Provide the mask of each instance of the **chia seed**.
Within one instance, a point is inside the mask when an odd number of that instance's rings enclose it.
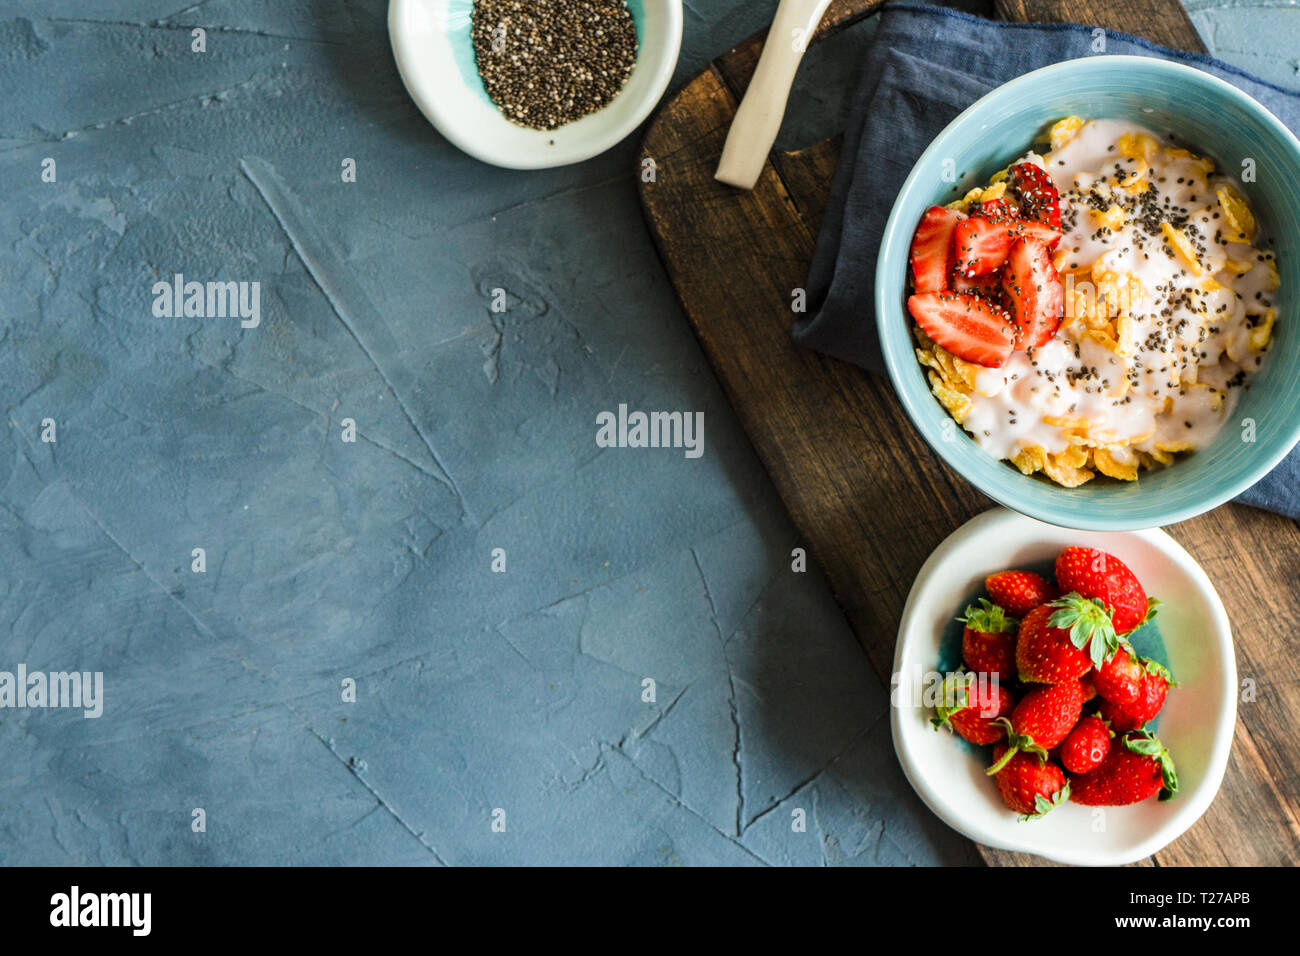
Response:
[[[624,0],[474,0],[471,31],[477,69],[490,99],[508,120],[529,128],[551,131],[603,108],[623,89],[635,65],[638,48],[635,24]]]

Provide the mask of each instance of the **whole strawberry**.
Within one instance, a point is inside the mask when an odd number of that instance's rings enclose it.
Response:
[[[983,745],[1000,740],[1005,736],[1005,728],[997,721],[1011,713],[1015,705],[1013,695],[995,679],[986,679],[973,674],[956,673],[947,676],[942,686],[943,704],[936,708],[937,716],[930,720],[936,730],[946,726],[970,742]]]
[[[1016,648],[1016,662],[1018,674],[1022,681],[1038,683],[1059,683],[1076,680],[1086,674],[1093,665],[1088,653],[1072,639],[1072,623],[1062,626],[1055,623],[1057,613],[1064,609],[1055,606],[1057,602],[1036,608],[1023,618],[1020,624]]]
[[[991,675],[996,674],[999,681],[1009,682],[1015,675],[1016,623],[1007,617],[1002,608],[982,598],[978,605],[971,605],[966,608],[964,616],[957,619],[964,623],[962,647],[963,658],[967,667],[973,672]]]
[[[1103,699],[1100,708],[1102,716],[1109,721],[1113,729],[1119,732],[1139,729],[1157,716],[1165,703],[1169,687],[1174,685],[1169,672],[1154,661],[1144,660],[1141,665],[1143,669],[1136,698],[1128,703],[1124,703]]]
[[[1109,751],[1112,733],[1104,721],[1099,716],[1091,715],[1082,718],[1061,744],[1058,756],[1064,768],[1073,774],[1085,774],[1096,768],[1102,761]]]
[[[998,718],[1007,733],[1007,746],[1002,759],[997,760],[987,773],[994,774],[1017,752],[1032,754],[1045,761],[1047,753],[1062,742],[1078,722],[1087,693],[1082,684],[1076,680],[1070,682],[1037,687],[1025,694],[1012,712],[1010,720]]]
[[[1094,599],[1111,609],[1113,629],[1117,635],[1127,634],[1151,618],[1154,614],[1159,602],[1149,601],[1141,584],[1129,568],[1117,557],[1096,549],[1073,546],[1068,546],[1061,551],[1056,560],[1055,569],[1056,579],[1063,592],[1076,592],[1086,598]]]
[[[1056,598],[1059,593],[1053,585],[1037,573],[1021,570],[1006,570],[987,577],[985,581],[985,586],[993,602],[1015,618],[1023,617],[1035,608]]]
[[[1002,765],[996,774],[998,790],[1004,801],[1011,809],[1019,814],[1022,821],[1041,817],[1049,811],[1069,799],[1071,787],[1061,769],[1054,764],[1023,753],[1015,753],[1006,758],[1007,746],[999,743],[994,750],[995,759]]]
[[[1116,806],[1137,803],[1158,793],[1161,800],[1169,799],[1179,789],[1176,773],[1170,753],[1155,736],[1145,731],[1136,731],[1116,740],[1099,766],[1089,773],[1073,777],[1071,799],[1078,803],[1091,806]]]
[[[1130,649],[1124,648],[1095,670],[1093,679],[1098,695],[1105,699],[1121,705],[1131,704],[1137,699],[1145,670],[1142,663]]]

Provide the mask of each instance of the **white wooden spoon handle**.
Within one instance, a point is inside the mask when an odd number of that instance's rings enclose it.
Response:
[[[745,189],[753,189],[778,134],[795,74],[811,36],[826,10],[831,0],[781,0],[755,71],[731,125],[715,176],[719,181]]]

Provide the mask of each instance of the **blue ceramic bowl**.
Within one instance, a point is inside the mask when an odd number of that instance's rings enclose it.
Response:
[[[947,126],[919,159],[897,197],[883,235],[876,273],[876,314],[883,353],[893,385],[913,423],[941,457],[981,491],[1010,508],[1054,524],[1089,530],[1130,530],[1176,523],[1212,509],[1250,487],[1284,458],[1300,437],[1300,320],[1300,143],[1278,119],[1244,92],[1201,70],[1152,58],[1127,56],[1096,56],[1059,63],[1016,78],[984,96]],[[1100,478],[1070,490],[1037,476],[1027,477],[980,449],[964,431],[944,425],[950,418],[932,394],[914,354],[913,323],[905,308],[909,245],[916,225],[929,205],[953,201],[1025,152],[1053,121],[1068,115],[1132,120],[1214,159],[1220,168],[1240,174],[1243,159],[1254,159],[1257,180],[1244,186],[1262,229],[1271,237],[1282,284],[1277,293],[1278,323],[1272,344],[1249,389],[1241,392],[1235,411],[1214,442],[1166,468],[1142,473],[1137,483]],[[955,160],[962,179],[953,187],[941,177],[945,158]]]

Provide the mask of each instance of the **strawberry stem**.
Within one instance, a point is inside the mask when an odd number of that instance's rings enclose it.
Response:
[[[1087,646],[1093,665],[1099,668],[1118,651],[1121,641],[1114,628],[1111,611],[1100,600],[1084,598],[1076,592],[1071,592],[1049,604],[1057,609],[1047,621],[1051,627],[1069,631],[1070,641],[1081,650]]]
[[[955,619],[965,624],[973,630],[983,633],[995,633],[1012,631],[1016,629],[1016,622],[1008,618],[1001,607],[992,603],[987,599],[981,598],[978,605],[968,605],[962,617]]]

